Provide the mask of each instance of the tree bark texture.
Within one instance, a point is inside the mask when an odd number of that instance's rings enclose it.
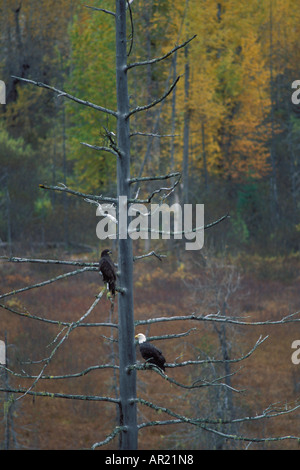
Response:
[[[133,296],[133,264],[132,241],[127,235],[128,224],[126,221],[125,234],[120,232],[121,221],[119,216],[118,259],[118,283],[122,290],[118,297],[119,334],[118,339],[119,343],[120,405],[120,424],[125,429],[121,432],[120,445],[120,450],[137,449],[136,389],[136,371],[127,369],[135,363],[134,319]],[[117,143],[119,154],[117,161],[117,176],[118,198],[120,202],[120,196],[130,198],[130,132],[128,115],[129,111],[129,105],[127,71],[126,4],[126,0],[116,0],[116,69],[117,91]],[[127,205],[121,209],[127,213]],[[117,211],[120,213],[120,204]]]

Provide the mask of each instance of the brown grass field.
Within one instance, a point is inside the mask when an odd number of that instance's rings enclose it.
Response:
[[[214,261],[213,268],[201,265],[202,259],[194,260],[188,256],[179,263],[172,256],[162,262],[154,259],[135,262],[135,320],[164,316],[216,313],[216,291],[221,299],[224,292],[228,291],[228,273],[218,265],[234,265],[241,274],[239,288],[231,294],[227,304],[227,315],[244,316],[247,321],[277,320],[299,309],[299,259],[284,259],[270,261],[242,259]],[[278,409],[290,409],[297,402],[300,391],[300,365],[294,365],[291,360],[293,340],[300,339],[300,323],[288,323],[279,325],[251,326],[226,325],[226,332],[231,358],[243,356],[251,349],[261,335],[269,337],[250,357],[231,366],[231,385],[242,392],[233,393],[234,417],[257,416],[271,404]],[[19,448],[38,449],[86,449],[105,438],[116,425],[116,404],[27,396],[13,403],[13,428]],[[25,312],[45,318],[63,321],[76,321],[90,306],[103,285],[98,273],[90,272],[0,300],[15,311]],[[0,333],[8,337],[8,367],[19,372],[23,369],[37,376],[42,364],[21,364],[27,360],[38,361],[50,354],[54,339],[62,327],[18,316],[1,308]],[[216,386],[187,390],[169,382],[154,371],[142,370],[137,372],[138,396],[190,417],[215,417],[222,404],[223,395],[218,395]],[[117,354],[117,343],[109,340],[112,335],[116,340],[116,329],[91,327],[75,329],[59,350],[45,371],[49,376],[76,373],[96,364],[113,363],[113,353]],[[153,342],[162,349],[168,363],[179,362],[191,359],[220,358],[221,352],[217,333],[212,323],[185,321],[155,323],[147,328],[137,326],[136,332],[145,332],[150,336],[182,333],[194,328],[187,336]],[[209,433],[190,426],[180,424],[145,428],[139,432],[139,449],[200,449],[215,448],[215,442]],[[117,382],[112,369],[93,371],[79,378],[54,380],[39,380],[34,390],[60,393],[113,396],[117,393]],[[0,266],[1,294],[56,276],[68,271],[70,267],[47,266],[1,262]],[[299,426],[300,410],[279,417],[255,421],[241,425],[235,433],[251,437],[300,435]],[[212,366],[188,366],[166,369],[167,376],[189,386],[196,378],[211,378]],[[270,443],[224,442],[222,448],[277,449],[298,449],[298,442],[293,439]],[[88,322],[117,321],[117,299],[112,314],[110,301],[105,296],[89,316]],[[138,405],[138,422],[169,419],[166,414]],[[32,381],[9,375],[9,385],[13,388],[30,386]],[[118,449],[118,438],[115,439],[101,449]],[[0,443],[4,442],[5,418],[0,423]],[[214,372],[222,376],[225,370],[219,365]],[[0,396],[2,403],[6,396],[1,392]],[[136,359],[141,360],[138,350]],[[285,279],[284,270],[289,274]],[[2,372],[1,385],[4,379]]]

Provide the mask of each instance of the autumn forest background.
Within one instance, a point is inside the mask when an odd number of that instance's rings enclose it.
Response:
[[[168,201],[205,205],[205,224],[230,214],[223,222],[205,231],[205,249],[195,253],[184,250],[184,240],[136,240],[133,246],[135,256],[154,250],[167,258],[140,260],[135,263],[135,317],[140,320],[155,316],[221,310],[256,320],[278,319],[299,309],[300,225],[300,106],[292,103],[292,82],[300,78],[300,2],[288,0],[188,0],[134,0],[132,4],[133,28],[127,42],[131,45],[129,63],[163,56],[176,45],[196,36],[187,46],[164,61],[129,70],[130,102],[133,106],[146,104],[164,94],[176,77],[180,79],[173,93],[159,105],[131,118],[131,176],[145,176],[181,172],[182,179]],[[65,194],[41,189],[38,184],[63,185],[86,194],[114,195],[116,191],[116,162],[113,155],[86,147],[110,145],[106,128],[115,133],[115,119],[70,101],[49,91],[20,81],[20,77],[42,82],[104,107],[115,109],[115,33],[113,17],[85,7],[86,1],[0,0],[0,79],[6,83],[6,105],[0,105],[0,255],[4,256],[97,261],[104,246],[117,250],[113,241],[100,241],[96,235],[96,206]],[[170,371],[179,381],[234,373],[230,386],[247,390],[246,394],[228,395],[215,389],[195,392],[171,389],[172,398],[162,379],[145,372],[138,373],[140,394],[157,397],[161,404],[172,401],[177,410],[217,416],[253,415],[273,403],[296,402],[300,388],[300,367],[291,362],[291,344],[300,334],[297,324],[244,329],[240,326],[226,327],[227,354],[234,358],[251,349],[261,334],[270,336],[235,376],[238,367],[227,370],[217,367]],[[89,448],[96,441],[104,438],[113,420],[110,405],[27,397],[12,405],[10,448],[64,449]],[[14,310],[69,321],[80,316],[88,307],[99,289],[99,273],[85,273],[45,287],[7,298],[5,305]],[[53,325],[43,326],[1,308],[0,315],[0,336],[8,335],[10,365],[21,371],[27,358],[38,359],[58,331]],[[116,346],[95,328],[75,333],[52,366],[52,374],[75,372],[114,355]],[[181,433],[182,428],[171,427],[158,430],[150,428],[141,432],[140,448],[240,448],[240,444],[228,442],[196,429]],[[224,331],[209,325],[197,325],[197,333],[157,344],[169,358],[192,358],[194,354],[209,357],[224,353]],[[8,263],[3,258],[0,265],[1,294],[59,275],[68,268]],[[110,372],[98,371],[80,378],[47,385],[51,391],[94,394],[104,385],[113,394],[116,383]],[[258,436],[297,434],[299,412],[252,426],[249,431]],[[148,327],[147,334],[153,335],[183,332],[196,325],[177,323]],[[0,449],[7,445],[7,397],[2,393]],[[256,448],[297,448],[297,442],[260,443]],[[110,303],[106,298],[93,315],[110,320]],[[140,190],[144,197],[161,184],[151,182]],[[113,0],[103,0],[92,5],[113,10]],[[20,380],[11,376],[11,385]],[[231,432],[242,432],[242,427]]]

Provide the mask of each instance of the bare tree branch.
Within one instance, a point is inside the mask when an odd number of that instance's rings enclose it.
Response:
[[[175,137],[181,135],[179,134],[157,134],[153,133],[139,132],[135,132],[130,134],[130,137],[139,136],[153,137],[157,138],[170,137]]]
[[[43,322],[57,325],[70,327],[72,324],[72,322],[68,322],[61,320],[55,320],[49,319],[35,315],[31,314],[28,312],[22,312],[15,310],[15,309],[4,304],[0,304],[0,307],[17,315],[23,317]],[[77,327],[101,327],[118,328],[118,325],[114,323],[109,322],[91,323],[84,322],[78,324]]]
[[[190,360],[182,362],[166,363],[165,366],[167,368],[171,368],[182,367],[192,365],[199,365],[216,363],[220,364],[229,363],[237,363],[243,361],[251,356],[254,352],[269,336],[264,337],[264,339],[261,335],[253,347],[248,352],[244,354],[240,357],[231,359],[217,359],[211,358],[199,360]],[[157,337],[155,337],[155,339],[160,339]]]
[[[80,104],[90,107],[98,111],[104,112],[104,113],[112,115],[117,118],[117,113],[114,111],[100,106],[85,100],[80,99],[56,88],[48,85],[41,82],[23,78],[12,75],[12,78],[41,87],[49,90],[56,93],[60,96],[62,96]]]
[[[165,100],[167,97],[173,90],[177,84],[180,78],[181,77],[177,77],[176,79],[168,90],[159,98],[155,100],[151,103],[147,105],[143,106],[139,106],[134,109],[128,113],[126,117],[128,118],[134,114],[142,111],[147,110],[155,106]]]
[[[244,321],[230,317],[217,314],[213,314],[201,315],[197,316],[196,314],[167,317],[163,317],[153,318],[145,320],[138,320],[134,323],[137,325],[148,324],[159,322],[165,322],[179,320],[191,320],[207,322],[216,322],[233,324],[240,325],[250,326],[271,325],[277,325],[292,322],[299,322],[300,318],[292,318],[297,315],[300,315],[300,311],[298,311],[293,313],[286,316],[279,320],[253,321]]]
[[[215,429],[202,425],[201,427],[205,430],[223,437],[227,439],[239,441],[250,442],[272,442],[286,440],[298,440],[299,442],[299,436],[290,436],[292,435],[287,436],[267,437],[260,438],[256,437],[249,437],[240,435],[236,435],[224,433]]]
[[[52,283],[59,280],[63,279],[79,274],[83,272],[89,271],[92,269],[89,267],[85,267],[80,269],[56,276],[55,278],[54,278],[38,283],[25,287],[0,295],[0,299],[7,297],[26,291],[31,290],[31,289],[41,287]]]
[[[209,424],[220,424],[225,425],[235,423],[249,422],[254,421],[261,420],[267,418],[273,418],[290,413],[294,412],[300,408],[299,402],[295,402],[297,403],[288,409],[285,404],[283,409],[271,414],[268,408],[261,413],[254,416],[248,416],[241,418],[230,420],[219,420],[207,418],[197,419],[197,422],[190,422],[190,424],[198,425]],[[140,429],[144,427],[160,425],[177,424],[184,422],[184,417],[179,418],[174,420],[158,421],[154,421],[146,423],[141,423],[139,426]],[[271,440],[279,440],[291,438],[293,439],[293,436],[284,436],[277,438],[271,438]],[[160,407],[155,408],[152,403],[143,403],[152,408],[157,409],[158,412],[162,411],[162,408]],[[248,438],[249,440],[254,442],[254,438]],[[215,432],[215,430],[206,430]],[[232,436],[228,438],[232,438]]]
[[[82,377],[95,370],[104,369],[119,369],[118,365],[110,364],[104,364],[100,365],[91,366],[77,373],[60,375],[54,376],[56,375],[42,375],[38,378],[41,380],[52,380],[50,381],[56,380],[74,378]],[[29,374],[23,371],[23,373],[18,373],[0,364],[0,369],[4,370],[14,376],[24,379],[36,379],[39,377],[36,375]]]
[[[295,439],[299,440],[299,436],[284,436],[260,438],[234,435],[223,433],[215,429],[207,427],[206,424],[228,424],[238,421],[236,420],[227,421],[221,420],[212,420],[204,418],[189,418],[174,412],[168,408],[159,406],[141,398],[136,398],[136,402],[149,407],[159,412],[159,413],[163,412],[177,419],[172,421],[172,423],[168,420],[167,422],[159,421],[153,421],[150,423],[143,423],[138,426],[140,428],[153,425],[170,424],[176,424],[183,423],[190,424],[201,427],[203,429],[209,432],[215,433],[229,439],[234,440],[256,442],[264,442],[277,441],[291,439],[291,440]],[[242,418],[239,422],[244,421],[246,422],[259,419],[265,418],[267,417],[264,413],[259,416]],[[275,416],[279,416],[291,411],[282,411]],[[299,409],[300,405],[298,405],[292,410]]]
[[[220,223],[226,219],[226,218],[230,218],[230,216],[228,212],[227,214],[226,214],[220,218],[214,221],[209,224],[206,224],[204,227],[204,229],[207,229],[212,227]],[[196,232],[196,229],[195,230]]]
[[[25,263],[29,263],[50,264],[56,264],[67,265],[78,266],[96,268],[98,271],[98,263],[92,262],[91,263],[87,262],[80,261],[58,260],[45,259],[31,258],[9,257],[5,256],[1,256],[0,259],[1,259],[8,262]]]
[[[165,194],[161,196],[161,200],[159,205],[161,205],[165,199],[171,195],[174,191],[176,187],[179,183],[181,178],[181,173],[179,173],[179,177],[177,179],[173,184],[171,187],[161,187],[155,190],[150,194],[148,198],[143,201],[145,203],[151,203],[151,201],[156,194],[158,194],[163,191],[167,191],[167,194]],[[134,199],[133,202],[140,202],[142,201],[138,199]],[[158,177],[154,177],[153,179],[159,179]],[[168,179],[164,177],[163,177],[160,179]],[[148,231],[155,232],[154,230],[150,230]],[[163,231],[160,232],[164,233]]]
[[[179,172],[175,172],[173,173],[168,173],[170,174],[156,176],[150,177],[140,177],[132,178],[129,180],[130,184],[138,182],[148,181],[161,180],[169,179],[173,177],[181,176],[181,173]]]
[[[91,271],[98,271],[98,262],[86,262],[80,261],[58,260],[45,259],[31,258],[25,258],[15,257],[1,256],[0,259],[1,259],[7,262],[26,263],[52,264],[69,265],[76,266],[89,267]],[[161,262],[162,259],[167,257],[167,255],[158,254],[154,251],[152,251],[147,254],[132,257],[134,261],[136,261],[147,257],[154,256],[158,258]],[[92,201],[97,204],[96,201]]]
[[[93,444],[92,449],[93,450],[98,447],[105,445],[111,441],[116,436],[121,432],[122,432],[127,429],[123,426],[116,426],[112,432],[102,441]]]
[[[90,199],[92,200],[105,202],[112,203],[116,204],[118,201],[118,199],[109,197],[99,196],[89,194],[81,193],[81,192],[70,189],[66,186],[65,185],[55,186],[43,184],[41,184],[38,186],[42,189],[52,190],[57,191],[65,192],[86,199]]]
[[[137,198],[137,197],[131,200],[130,198],[129,202],[138,203],[144,203],[149,204],[152,200],[155,195],[158,194],[163,191],[167,192],[160,197],[160,202],[158,206],[159,208],[163,203],[175,190],[180,181],[181,177],[181,173],[180,175],[176,181],[175,181],[171,187],[161,187],[155,190],[149,195],[147,199],[142,200]],[[188,233],[186,232],[166,232],[162,230],[149,229],[145,229],[141,228],[140,231],[152,233],[166,234],[170,235],[175,234]],[[150,215],[152,213],[150,212],[149,212],[145,214],[141,214],[141,215],[146,216]],[[198,231],[195,229],[191,231]],[[131,233],[130,231],[127,233]],[[161,178],[164,179],[166,178]]]
[[[206,230],[220,223],[226,219],[226,218],[230,217],[228,213],[212,223],[202,226],[196,227],[190,230],[180,231],[175,231],[177,232],[171,231],[167,232],[162,230],[158,230],[149,228],[146,229],[140,228],[140,231],[143,232],[155,233],[163,235],[179,235],[188,234],[196,232],[203,230]],[[151,202],[151,198],[153,197],[153,192],[148,199],[129,199],[129,201],[127,202],[134,203],[147,203]],[[170,193],[165,196],[162,197],[165,199],[170,195]],[[175,188],[173,186],[172,189],[172,193]],[[177,181],[176,184],[177,185],[179,181]],[[161,188],[164,189],[169,189],[167,188]]]
[[[52,359],[60,347],[69,336],[72,331],[91,313],[102,297],[105,291],[104,287],[101,292],[97,295],[96,299],[91,306],[76,322],[72,322],[68,328],[67,331],[55,347],[51,352],[48,358],[44,360],[45,363],[40,372],[32,384],[25,393],[21,396],[16,399],[18,400],[25,396],[28,392],[32,390],[39,380],[47,366],[49,365]]]
[[[141,66],[149,65],[157,63],[167,58],[180,49],[183,48],[193,40],[197,35],[195,35],[183,43],[175,47],[167,53],[160,57],[144,61],[132,63],[127,65],[127,70],[128,70],[134,67]]]
[[[160,260],[161,261],[163,260],[161,259],[168,257],[165,255],[158,254],[154,251],[152,251],[147,254],[136,256],[134,256],[133,260],[135,261],[146,258],[147,257],[154,256]]]
[[[115,17],[116,16],[114,12],[101,8],[99,8],[92,6],[84,5],[85,7],[96,11],[100,11],[113,16]]]
[[[76,400],[91,401],[104,401],[119,404],[119,399],[103,396],[98,396],[78,395],[59,393],[55,393],[46,391],[42,391],[38,392],[38,391],[27,390],[24,388],[13,389],[11,388],[6,389],[5,387],[0,387],[0,392],[8,392],[18,394],[22,394],[22,396],[27,395],[44,397],[55,398],[59,398]]]
[[[191,385],[184,384],[177,381],[173,378],[169,377],[166,373],[162,372],[159,368],[149,362],[149,363],[146,362],[142,364],[136,364],[128,368],[130,370],[134,369],[139,370],[152,370],[159,374],[166,380],[171,383],[182,388],[191,390],[192,389],[197,389],[205,387],[216,386],[226,387],[230,388],[233,392],[241,393],[242,391],[234,388],[223,382],[219,383],[219,381],[229,376],[235,375],[236,372],[220,377],[218,377],[212,381],[209,381],[200,379],[196,381]],[[199,384],[200,380],[204,383]],[[169,365],[165,364],[166,368]]]
[[[114,155],[115,156],[119,156],[117,152],[111,148],[109,147],[93,145],[83,142],[79,142],[83,145],[92,149],[99,151],[105,151],[110,153]]]
[[[191,328],[185,332],[181,333],[169,334],[157,336],[147,336],[147,340],[149,341],[158,340],[172,339],[177,338],[181,338],[187,336],[189,336],[192,331],[196,331],[198,329],[194,327],[195,328]]]

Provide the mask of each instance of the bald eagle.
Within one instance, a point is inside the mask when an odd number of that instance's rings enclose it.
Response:
[[[142,356],[145,360],[147,363],[155,365],[164,371],[165,371],[165,367],[164,365],[166,361],[161,351],[157,348],[148,342],[147,343],[146,337],[144,334],[140,333],[135,336],[136,339],[138,339],[140,351]]]
[[[99,263],[99,271],[102,275],[103,279],[103,281],[107,283],[109,289],[113,296],[114,294],[115,296],[116,278],[116,272],[114,264],[109,255],[112,252],[108,249],[106,249],[102,251],[101,256]]]

